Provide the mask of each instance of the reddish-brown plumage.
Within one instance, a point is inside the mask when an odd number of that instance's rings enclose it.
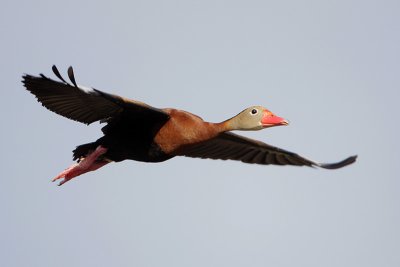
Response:
[[[87,89],[77,85],[72,68],[68,68],[68,75],[72,84],[67,83],[61,76],[57,68],[53,65],[53,71],[60,81],[55,81],[46,77],[42,74],[38,77],[27,75],[23,75],[23,82],[27,90],[36,96],[39,102],[48,109],[65,117],[87,124],[97,121],[108,123],[101,129],[104,135],[94,142],[78,146],[73,152],[73,158],[79,162],[55,177],[54,181],[64,178],[60,185],[73,178],[84,173],[101,167],[112,161],[117,162],[128,159],[147,162],[161,162],[177,156],[230,160],[238,160],[246,163],[305,166],[315,166],[327,169],[333,169],[340,168],[355,162],[356,156],[350,157],[340,162],[328,164],[317,163],[291,152],[229,132],[233,130],[259,130],[270,127],[289,124],[288,122],[262,107],[254,106],[244,110],[234,117],[219,123],[206,122],[198,116],[185,111],[174,109],[157,109],[141,102],[105,93],[95,89]]]
[[[225,131],[224,124],[212,123],[206,122],[198,116],[185,111],[173,109],[163,109],[170,117],[170,118],[157,133],[154,139],[155,143],[159,146],[164,153],[169,154],[176,154],[183,148],[188,145],[202,142],[210,139]]]

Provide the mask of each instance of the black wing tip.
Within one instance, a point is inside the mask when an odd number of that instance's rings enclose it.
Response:
[[[75,87],[79,87],[78,86],[75,79],[73,68],[74,67],[70,66],[67,71],[70,81],[72,82]]]
[[[35,76],[25,73],[22,76],[22,84],[23,82],[25,86],[27,82],[34,80],[40,79],[51,80],[46,76],[44,74],[40,73],[39,76]],[[63,78],[60,73],[56,65],[52,65],[52,70],[55,75],[63,82],[66,84],[68,84]]]
[[[317,164],[317,166],[326,169],[338,169],[344,167],[353,163],[356,162],[358,155],[353,155],[339,162],[333,163],[329,163]]]
[[[28,74],[23,73],[25,74],[22,75],[22,79],[21,82],[25,84],[27,81],[28,80],[32,78],[34,76],[32,76]]]
[[[24,74],[22,75],[22,79],[21,81],[23,85],[28,91],[32,92],[31,84],[35,82],[35,80],[40,79],[39,77],[36,77],[28,74]],[[47,77],[42,77],[42,78],[47,79]]]
[[[52,68],[53,73],[57,76],[58,80],[59,79],[66,84],[68,84],[62,76],[59,71],[57,67],[55,66],[57,65],[53,65]]]

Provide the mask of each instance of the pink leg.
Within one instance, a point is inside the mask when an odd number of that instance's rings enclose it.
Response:
[[[98,158],[99,157],[107,152],[107,148],[101,147],[103,146],[98,146],[95,151],[89,154],[83,159],[78,163],[72,165],[58,175],[52,180],[53,182],[59,179],[64,178],[59,184],[59,186],[60,186],[73,178],[78,176],[87,172],[96,170],[101,167],[109,163],[109,161],[103,160],[97,160]]]

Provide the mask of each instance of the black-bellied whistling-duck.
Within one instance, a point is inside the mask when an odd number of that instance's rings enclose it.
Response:
[[[38,77],[27,75],[23,75],[23,83],[28,91],[35,95],[40,103],[48,109],[58,114],[73,120],[88,124],[98,121],[108,123],[102,130],[105,135],[94,142],[78,146],[73,152],[73,159],[78,162],[55,177],[53,181],[61,179],[60,185],[81,174],[95,170],[113,161],[118,162],[128,159],[146,162],[161,162],[179,156],[241,161],[245,163],[306,166],[314,166],[329,169],[337,169],[355,162],[357,156],[352,156],[340,162],[327,164],[317,163],[291,152],[229,132],[235,130],[259,130],[270,127],[289,124],[286,120],[273,114],[268,110],[260,106],[254,106],[246,109],[234,117],[220,123],[212,123],[203,121],[200,117],[185,111],[174,109],[158,109],[143,103],[107,93],[94,89],[77,86],[72,67],[68,68],[68,74],[71,84],[64,80],[55,66],[51,69],[61,81],[53,81],[42,74]]]

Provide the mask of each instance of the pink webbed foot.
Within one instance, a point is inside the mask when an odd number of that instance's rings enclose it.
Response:
[[[101,147],[103,146],[98,146],[95,151],[89,154],[78,163],[72,165],[68,168],[56,176],[52,181],[53,182],[60,179],[65,178],[59,183],[59,187],[65,183],[73,178],[78,176],[87,172],[96,170],[110,162],[106,160],[98,160],[99,157],[107,152],[107,148]]]

